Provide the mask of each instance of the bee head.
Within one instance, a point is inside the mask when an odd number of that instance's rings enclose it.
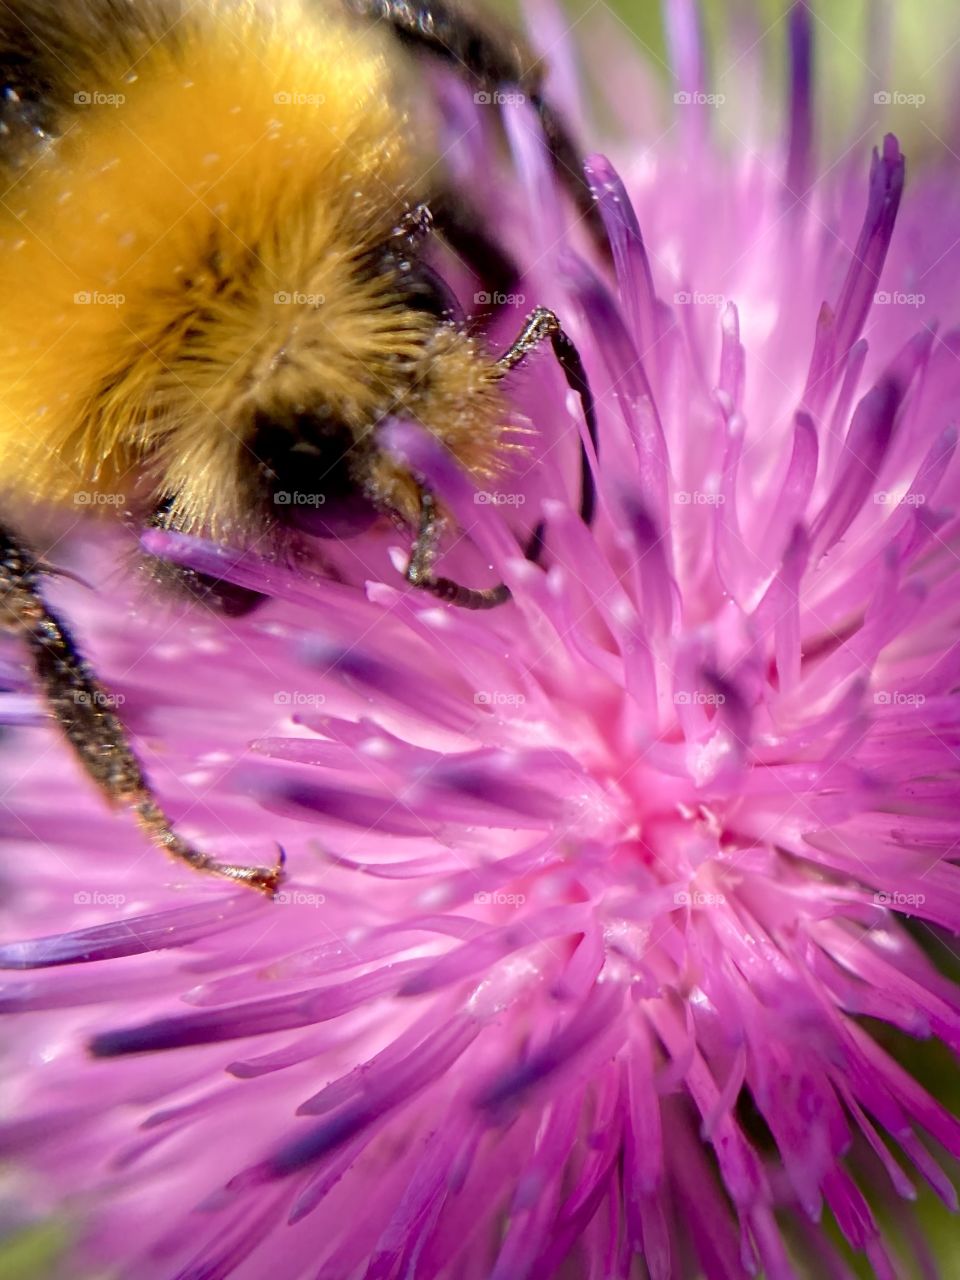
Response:
[[[261,500],[278,524],[320,537],[348,537],[364,531],[374,519],[377,511],[365,486],[371,447],[370,441],[350,428],[324,404],[311,410],[302,405],[257,410],[249,446],[261,482]]]

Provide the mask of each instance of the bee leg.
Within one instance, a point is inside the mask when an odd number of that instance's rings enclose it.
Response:
[[[496,607],[510,599],[510,589],[503,583],[491,588],[474,589],[462,586],[449,578],[433,576],[432,567],[437,555],[443,526],[443,519],[438,510],[434,496],[427,490],[422,488],[420,494],[421,509],[419,530],[411,551],[406,578],[411,584],[459,607],[478,610]]]
[[[594,451],[598,452],[598,434],[594,401],[582,360],[576,346],[562,328],[556,315],[546,308],[538,307],[528,317],[520,334],[509,348],[497,361],[497,366],[505,375],[519,365],[543,342],[549,339],[555,356],[569,386],[580,398],[587,429]],[[584,523],[590,524],[595,514],[596,492],[586,447],[581,439],[581,492],[579,512]],[[535,535],[535,542],[540,545],[539,530]]]
[[[610,258],[609,244],[599,211],[584,174],[580,152],[564,120],[543,96],[543,64],[512,31],[500,29],[449,0],[344,0],[352,11],[375,22],[386,21],[402,43],[441,58],[479,91],[495,92],[506,86],[516,86],[537,112],[557,179],[571,195],[605,261]]]
[[[142,829],[167,853],[199,871],[218,875],[273,895],[281,881],[283,854],[272,869],[223,863],[198,850],[176,834],[153,793],[121,723],[113,709],[114,701],[80,654],[67,626],[46,604],[40,591],[38,563],[8,529],[0,524],[0,626],[19,635],[28,648],[36,676],[50,712],[88,775],[110,802],[130,808]]]

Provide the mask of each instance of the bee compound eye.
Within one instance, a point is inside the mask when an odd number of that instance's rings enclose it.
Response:
[[[433,267],[422,261],[410,262],[409,271],[403,279],[406,306],[433,316],[439,321],[462,323],[465,319],[462,307],[451,287]]]

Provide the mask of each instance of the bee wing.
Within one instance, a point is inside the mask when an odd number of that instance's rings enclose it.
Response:
[[[543,64],[517,30],[507,22],[497,19],[479,5],[458,0],[425,0],[411,5],[407,0],[343,0],[349,11],[371,22],[388,24],[402,41],[412,49],[434,54],[450,64],[479,88],[493,89],[510,84],[520,87],[535,97],[539,92],[543,77]],[[312,0],[326,5],[330,0]]]
[[[350,10],[368,21],[388,24],[402,43],[412,51],[440,58],[475,88],[478,102],[498,103],[497,94],[502,89],[519,90],[537,113],[556,177],[572,198],[604,260],[608,260],[609,246],[598,210],[586,178],[580,148],[561,113],[543,93],[544,64],[513,26],[496,20],[477,5],[456,0],[342,0]]]

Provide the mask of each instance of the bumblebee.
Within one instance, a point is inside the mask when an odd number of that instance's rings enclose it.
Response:
[[[595,433],[589,389],[579,355],[552,312],[537,308],[507,351],[494,356],[472,332],[427,256],[440,239],[482,279],[504,289],[515,269],[445,183],[430,102],[423,102],[421,58],[441,59],[487,96],[506,85],[519,88],[538,113],[555,170],[591,225],[597,220],[568,131],[541,93],[542,69],[516,38],[441,0],[355,0],[349,9],[332,0],[205,0],[9,0],[0,10],[0,263],[6,312],[0,332],[0,474],[7,509],[22,502],[76,507],[79,495],[123,493],[137,520],[240,545],[303,518],[304,503],[283,505],[284,492],[312,494],[326,528],[346,537],[382,512],[411,529],[408,582],[458,606],[487,609],[508,599],[507,587],[468,587],[433,572],[446,515],[427,485],[378,445],[378,427],[394,416],[416,420],[478,478],[495,470],[506,446],[505,377],[540,343],[548,340]],[[273,892],[282,869],[224,865],[174,833],[101,686],[42,593],[43,566],[10,527],[0,526],[0,624],[23,636],[49,707],[87,772],[112,803],[127,805],[156,842],[187,865]],[[586,478],[580,509],[589,520],[594,498]]]

